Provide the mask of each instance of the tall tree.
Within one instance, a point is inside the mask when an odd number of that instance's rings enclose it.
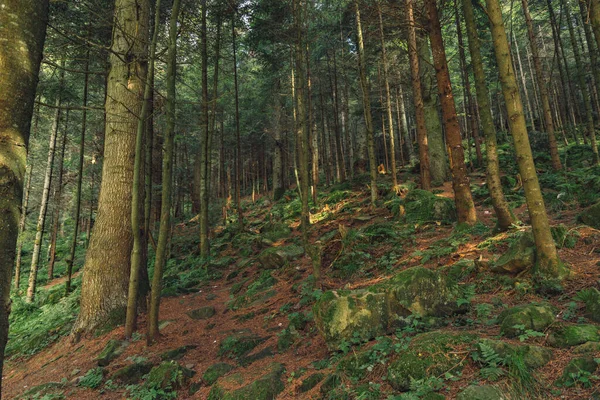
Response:
[[[448,68],[445,50],[442,38],[441,27],[436,4],[436,0],[426,0],[426,4],[430,21],[430,35],[434,64],[441,104],[447,145],[452,175],[453,188],[459,223],[474,224],[477,220],[475,209],[466,168],[459,124],[456,112]]]
[[[19,223],[30,128],[39,70],[45,36],[48,13],[48,0],[3,0],[0,15],[0,224],[1,228],[0,233],[0,376],[2,376],[4,360],[4,351],[8,338],[8,320],[10,309],[10,288]],[[0,399],[2,396],[2,382],[0,378]]]
[[[210,153],[209,138],[210,134],[209,117],[208,76],[208,54],[207,31],[207,0],[202,0],[201,33],[202,85],[201,114],[201,128],[202,132],[201,137],[200,168],[200,185],[199,189],[200,211],[199,223],[200,227],[200,253],[201,257],[205,258],[209,256],[209,242],[208,238],[209,230],[208,210],[209,194],[209,163]]]
[[[513,137],[519,169],[523,184],[535,242],[537,255],[536,272],[540,278],[558,278],[564,275],[563,267],[559,260],[554,240],[553,240],[543,198],[536,171],[523,112],[523,107],[512,62],[501,9],[498,0],[486,0],[494,48],[499,71],[503,94],[507,110],[509,127]]]
[[[75,340],[83,334],[95,331],[99,326],[112,325],[124,322],[126,312],[131,253],[133,242],[131,223],[131,207],[137,127],[143,101],[148,36],[149,0],[116,0],[115,4],[113,32],[110,59],[110,71],[108,77],[106,103],[104,159],[97,215],[85,261],[79,314],[72,331]]]

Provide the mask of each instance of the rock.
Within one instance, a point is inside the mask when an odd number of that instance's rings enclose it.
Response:
[[[395,360],[388,366],[387,380],[395,390],[406,391],[410,389],[411,378],[418,380],[433,376],[439,376],[452,368],[454,373],[459,373],[468,362],[468,360],[454,351],[458,347],[471,343],[476,339],[476,335],[443,333],[438,331],[415,335],[408,349],[400,352]]]
[[[563,348],[576,346],[588,342],[596,342],[600,341],[600,327],[593,325],[584,325],[562,326],[550,334],[547,340],[548,344],[553,347]]]
[[[502,391],[496,387],[491,385],[471,385],[465,389],[457,395],[456,400],[503,400],[508,398],[502,395]]]
[[[501,326],[501,332],[503,335],[511,338],[516,337],[528,330],[542,332],[555,321],[555,313],[551,306],[544,304],[530,304],[513,307],[504,311],[499,315],[498,320]],[[515,328],[516,325],[524,326],[524,328]]]
[[[285,387],[281,379],[285,369],[283,364],[275,363],[270,366],[270,371],[256,380],[239,389],[228,392],[221,388],[218,384],[214,385],[208,397],[209,400],[271,400],[275,399],[279,393],[283,391]]]
[[[205,320],[210,318],[214,316],[216,312],[215,308],[211,306],[206,306],[186,313],[191,319],[196,320]]]
[[[241,359],[249,353],[256,347],[264,341],[264,339],[246,330],[231,335],[227,337],[220,343],[218,355],[222,357],[227,357],[233,359]]]
[[[144,385],[145,387],[158,390],[177,390],[184,386],[195,373],[194,371],[185,368],[173,361],[169,361],[167,362],[163,362],[151,370],[147,379]]]
[[[282,247],[272,247],[265,250],[258,256],[258,260],[264,269],[278,269],[284,266],[289,262],[300,257],[304,254],[304,248],[296,245],[289,245]]]
[[[291,232],[289,226],[283,223],[275,222],[269,222],[263,226],[260,230],[261,236],[266,239],[272,242],[276,242],[279,240],[290,236]]]
[[[160,357],[163,361],[173,361],[181,359],[189,350],[195,349],[199,346],[193,345],[187,345],[171,350],[167,351],[161,354]]]
[[[203,382],[209,386],[213,385],[219,378],[225,375],[229,372],[235,368],[234,366],[226,363],[218,363],[210,366],[205,372],[202,377]]]
[[[553,359],[553,351],[550,349],[538,346],[530,345],[515,345],[499,340],[484,339],[479,342],[490,346],[500,357],[505,358],[511,355],[518,354],[522,355],[524,363],[528,368],[535,369],[544,366]]]
[[[582,373],[587,373],[591,374],[595,373],[599,366],[592,356],[588,357],[578,358],[572,360],[565,368],[562,375],[555,383],[556,386],[570,387],[575,385],[578,381],[577,382],[577,377]]]
[[[414,189],[409,192],[404,199],[406,217],[406,221],[410,223],[417,223],[440,222],[448,224],[453,224],[456,220],[456,208],[453,200],[444,197],[438,196],[428,191],[418,189]]]
[[[275,354],[273,348],[269,346],[258,352],[254,354],[250,354],[241,358],[240,359],[240,364],[244,366],[246,366],[252,364],[252,363],[268,357],[273,357]]]
[[[600,352],[600,342],[587,342],[578,346],[577,346],[573,349],[573,353],[580,354],[593,353]]]
[[[127,385],[134,384],[140,381],[144,375],[148,374],[153,368],[153,364],[148,362],[139,362],[124,367],[114,372],[111,378],[113,380]]]
[[[600,322],[600,291],[595,288],[589,288],[579,293],[578,297],[583,297],[579,299],[585,303],[586,311],[585,316],[591,320],[596,322]]]
[[[515,242],[511,244],[507,251],[496,261],[492,267],[492,271],[498,273],[502,273],[517,274],[533,267],[535,263],[535,245],[532,233],[530,232],[526,232],[521,234],[519,238]]]
[[[104,367],[108,366],[111,362],[120,356],[124,351],[128,345],[128,342],[111,339],[107,343],[101,353],[97,356],[96,360],[99,367]]]
[[[309,391],[312,389],[325,378],[325,374],[321,373],[313,373],[313,374],[306,378],[297,389],[298,393],[304,393]]]
[[[448,267],[442,268],[443,273],[453,282],[460,282],[468,277],[477,270],[475,261],[468,259],[462,259]]]
[[[413,315],[421,317],[444,317],[460,311],[456,301],[460,298],[460,289],[437,272],[420,267],[414,267],[401,272],[387,281],[367,288],[353,291],[328,291],[323,294],[313,309],[316,326],[325,339],[330,349],[336,349],[341,341],[351,339],[356,336],[365,340],[386,334],[406,324],[406,317]]]
[[[596,229],[600,229],[600,202],[599,202],[586,209],[578,216],[578,220],[583,223],[587,225]]]

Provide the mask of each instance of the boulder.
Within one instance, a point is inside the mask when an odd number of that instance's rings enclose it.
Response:
[[[291,232],[289,226],[283,223],[275,222],[269,222],[263,226],[260,230],[261,236],[266,239],[272,242],[276,242],[279,240],[290,236]]]
[[[598,364],[593,357],[589,357],[577,358],[572,360],[565,368],[562,375],[555,383],[556,386],[571,387],[577,384],[577,377],[583,373],[594,374],[598,368]]]
[[[585,303],[586,311],[585,316],[591,320],[595,322],[600,322],[600,291],[595,288],[589,288],[580,292],[576,298],[577,299]]]
[[[600,229],[600,202],[599,202],[586,209],[578,216],[578,220],[583,223],[587,225],[596,229]]]
[[[111,379],[120,383],[129,385],[138,383],[144,375],[148,374],[153,368],[153,364],[148,362],[138,362],[133,364],[126,366],[118,370],[112,375]]]
[[[174,361],[166,361],[168,362],[163,362],[151,370],[147,379],[144,385],[145,387],[158,390],[177,390],[184,386],[195,373],[194,371],[183,367]]]
[[[456,208],[453,200],[445,197],[438,196],[428,191],[418,189],[414,189],[407,194],[404,200],[406,216],[406,221],[410,223],[420,223],[439,222],[447,224],[453,224],[456,220]]]
[[[205,320],[210,318],[214,316],[216,312],[215,308],[211,306],[206,306],[198,309],[193,310],[186,313],[191,319],[196,320]]]
[[[397,359],[389,365],[387,373],[387,380],[394,389],[400,391],[408,391],[412,380],[424,379],[431,376],[439,376],[452,369],[453,373],[459,373],[469,361],[455,351],[458,347],[468,345],[476,339],[476,335],[444,333],[437,331],[416,335],[407,350],[402,351],[397,355]]]
[[[163,361],[173,361],[181,359],[190,350],[195,349],[199,346],[193,345],[187,345],[175,349],[169,350],[161,354],[160,357]]]
[[[503,400],[508,399],[502,393],[500,389],[495,386],[491,385],[471,385],[459,393],[456,398],[458,400]]]
[[[492,272],[502,273],[517,274],[531,268],[535,265],[535,259],[536,257],[534,240],[531,232],[526,232],[521,234],[517,240],[511,244],[507,251],[496,261],[492,267]]]
[[[388,333],[406,324],[406,318],[412,315],[420,317],[444,317],[460,311],[457,301],[461,296],[459,288],[437,272],[421,267],[414,267],[401,272],[387,281],[364,289],[349,291],[342,290],[325,292],[317,302],[313,309],[316,326],[325,339],[330,349],[336,349],[343,340],[348,340],[357,336],[361,339],[368,340]]]
[[[203,382],[209,386],[213,385],[219,378],[225,375],[229,372],[235,368],[234,366],[226,363],[217,363],[210,366],[205,372],[202,377]]]
[[[547,343],[553,347],[564,348],[571,347],[589,342],[596,342],[600,341],[600,328],[595,325],[584,325],[561,326],[548,336]]]
[[[498,320],[501,326],[501,332],[504,336],[511,337],[516,337],[528,330],[543,332],[548,327],[555,321],[555,313],[551,306],[544,304],[529,304],[520,306],[513,307],[504,311],[499,315]],[[524,328],[520,328],[514,326],[523,326]]]
[[[104,367],[108,366],[111,362],[120,356],[125,350],[129,343],[126,341],[122,341],[111,339],[107,343],[101,353],[97,356],[96,360],[99,367]]]
[[[236,390],[230,391],[226,391],[217,384],[214,385],[209,394],[208,399],[213,400],[272,400],[276,398],[278,394],[282,392],[285,387],[281,379],[285,369],[283,365],[278,363],[274,363],[269,368],[270,371],[256,380]]]
[[[572,351],[576,354],[582,354],[595,353],[600,352],[600,342],[586,342],[586,343],[576,346]]]
[[[297,390],[298,393],[304,393],[309,391],[315,387],[317,385],[325,378],[325,374],[321,373],[313,373],[313,374],[306,378],[300,385]]]
[[[515,345],[499,340],[484,339],[479,342],[485,344],[493,349],[500,357],[505,358],[512,355],[519,354],[523,357],[523,361],[528,368],[535,369],[543,366],[552,360],[553,356],[552,350],[547,348],[533,345]]]
[[[219,347],[218,356],[239,360],[242,359],[255,348],[264,341],[264,339],[247,330],[237,332],[223,339]]]

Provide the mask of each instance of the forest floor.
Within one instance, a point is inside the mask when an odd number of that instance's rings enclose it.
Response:
[[[559,293],[541,294],[525,273],[519,276],[494,274],[489,267],[527,227],[528,216],[521,189],[511,191],[515,180],[507,179],[509,198],[522,225],[506,233],[494,234],[494,217],[481,174],[471,174],[480,224],[463,231],[445,221],[408,222],[397,212],[402,200],[390,187],[389,177],[381,176],[382,203],[375,210],[369,206],[369,189],[362,177],[349,184],[335,186],[320,194],[319,208],[314,208],[311,242],[321,241],[323,248],[321,289],[315,288],[310,257],[286,254],[281,265],[271,268],[265,250],[293,251],[302,242],[297,222],[299,203],[292,191],[276,204],[265,198],[245,203],[246,232],[242,234],[221,226],[214,230],[213,249],[217,255],[205,270],[197,255],[197,225],[191,221],[175,226],[171,264],[167,273],[161,308],[161,340],[147,348],[143,327],[117,358],[100,370],[96,358],[110,340],[123,340],[122,326],[101,336],[72,343],[64,330],[46,347],[29,357],[15,353],[5,366],[3,389],[7,399],[91,399],[154,398],[209,399],[230,398],[217,396],[248,385],[273,370],[274,363],[282,363],[286,370],[278,377],[285,386],[276,399],[395,399],[452,398],[472,383],[497,385],[513,398],[600,399],[598,376],[593,372],[577,372],[570,383],[558,387],[555,383],[572,360],[579,357],[600,358],[600,344],[584,355],[580,347],[558,348],[549,346],[547,337],[562,326],[592,324],[578,295],[582,289],[600,286],[600,232],[576,221],[581,205],[549,207],[552,225],[564,225],[567,233],[559,250],[560,259],[572,270]],[[313,305],[325,290],[365,288],[383,281],[401,271],[417,266],[444,272],[462,260],[474,260],[459,281],[469,307],[466,313],[451,315],[433,329],[419,319],[387,336],[368,341],[352,341],[331,352],[313,320]],[[440,334],[472,333],[478,339],[450,352],[460,354],[460,366],[411,383],[411,393],[402,395],[386,379],[386,367],[405,352],[412,338],[432,329]],[[134,363],[158,365],[173,350],[178,348],[177,363],[196,372],[178,391],[175,383],[161,391],[144,390],[143,378],[125,383],[116,378],[115,372]],[[551,359],[534,370],[515,373],[508,360],[477,357],[477,341],[486,337],[517,346],[540,346],[552,349]],[[554,307],[556,319],[541,331],[528,330],[514,338],[502,336],[497,317],[507,308],[534,303],[548,303]],[[202,378],[207,368],[225,362],[232,368],[211,387]],[[239,350],[230,338],[251,338],[252,346]],[[447,184],[437,190],[439,196],[452,198],[451,186]],[[191,318],[191,311],[215,309],[200,319]],[[339,377],[339,386],[322,387],[332,375]],[[408,171],[402,171],[402,184],[417,178]],[[48,283],[46,289],[63,282],[59,279]],[[139,326],[145,327],[145,316],[140,317]],[[555,187],[547,192],[556,197]],[[369,354],[366,362],[359,354]],[[355,367],[347,368],[349,358]]]

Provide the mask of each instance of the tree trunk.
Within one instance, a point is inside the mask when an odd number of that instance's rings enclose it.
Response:
[[[48,12],[48,0],[3,0],[0,15],[0,153],[0,220],[0,305],[0,376],[2,376],[4,357],[4,351],[8,338],[8,319],[10,311],[10,289],[12,270],[15,259],[15,252],[22,201],[23,188],[31,120],[45,35]],[[0,399],[2,396],[1,379],[0,381]]]
[[[489,94],[485,77],[481,52],[480,40],[475,22],[473,7],[471,0],[462,0],[463,12],[466,24],[470,54],[475,80],[475,85],[481,123],[486,142],[487,158],[487,183],[495,213],[497,218],[497,229],[501,231],[508,230],[516,220],[507,202],[503,192],[500,177],[500,171],[497,150],[497,145],[496,132],[489,102]]]
[[[413,95],[416,118],[416,122],[417,136],[419,147],[420,175],[421,179],[421,188],[427,190],[431,190],[431,180],[428,141],[425,116],[419,63],[419,59],[417,51],[416,31],[413,10],[413,4],[414,0],[406,0],[407,7],[408,33],[408,51],[412,77]]]
[[[490,20],[493,42],[502,86],[502,90],[507,109],[509,125],[514,141],[518,165],[523,184],[535,242],[537,255],[536,272],[540,278],[560,278],[563,274],[563,267],[559,260],[554,241],[551,234],[549,223],[533,159],[519,91],[511,60],[509,46],[506,34],[501,10],[498,0],[486,0],[488,16]]]
[[[369,161],[369,168],[371,179],[371,204],[374,208],[378,196],[377,183],[377,167],[375,158],[374,137],[374,132],[371,111],[369,82],[367,77],[366,64],[366,60],[364,52],[364,44],[358,0],[354,0],[356,21],[357,41],[358,64],[361,86],[363,97],[363,105],[366,128],[366,138]]]
[[[238,221],[238,227],[241,232],[244,228],[244,225],[241,200],[242,171],[240,126],[239,103],[239,91],[237,65],[237,50],[235,24],[235,19],[237,16],[237,9],[232,14],[232,43],[233,61],[234,81],[235,103],[236,154],[235,155],[235,199]]]
[[[29,303],[33,302],[35,295],[40,254],[41,250],[44,228],[52,177],[53,164],[55,155],[55,149],[57,136],[60,124],[61,112],[62,94],[61,94],[64,82],[64,68],[65,62],[63,58],[61,62],[60,79],[60,85],[59,92],[55,101],[55,112],[50,137],[48,155],[43,187],[42,196],[40,200],[40,208],[36,228],[36,233],[29,276],[26,300]]]
[[[435,0],[425,0],[428,11],[431,26],[430,35],[433,57],[441,103],[447,144],[451,167],[453,188],[459,223],[465,223],[471,225],[475,224],[477,218],[470,188],[470,184],[464,160],[464,151],[462,145],[460,129],[456,113],[455,106],[442,37],[441,28]]]
[[[145,74],[146,44],[148,40],[149,5],[147,0],[116,0],[113,35],[110,58],[111,68],[108,76],[106,105],[106,119],[104,159],[97,215],[85,261],[82,287],[80,313],[72,331],[73,339],[77,340],[82,334],[90,333],[99,328],[107,328],[124,322],[127,305],[128,284],[130,275],[131,252],[133,243],[131,219],[132,187],[138,121],[143,101]]]

